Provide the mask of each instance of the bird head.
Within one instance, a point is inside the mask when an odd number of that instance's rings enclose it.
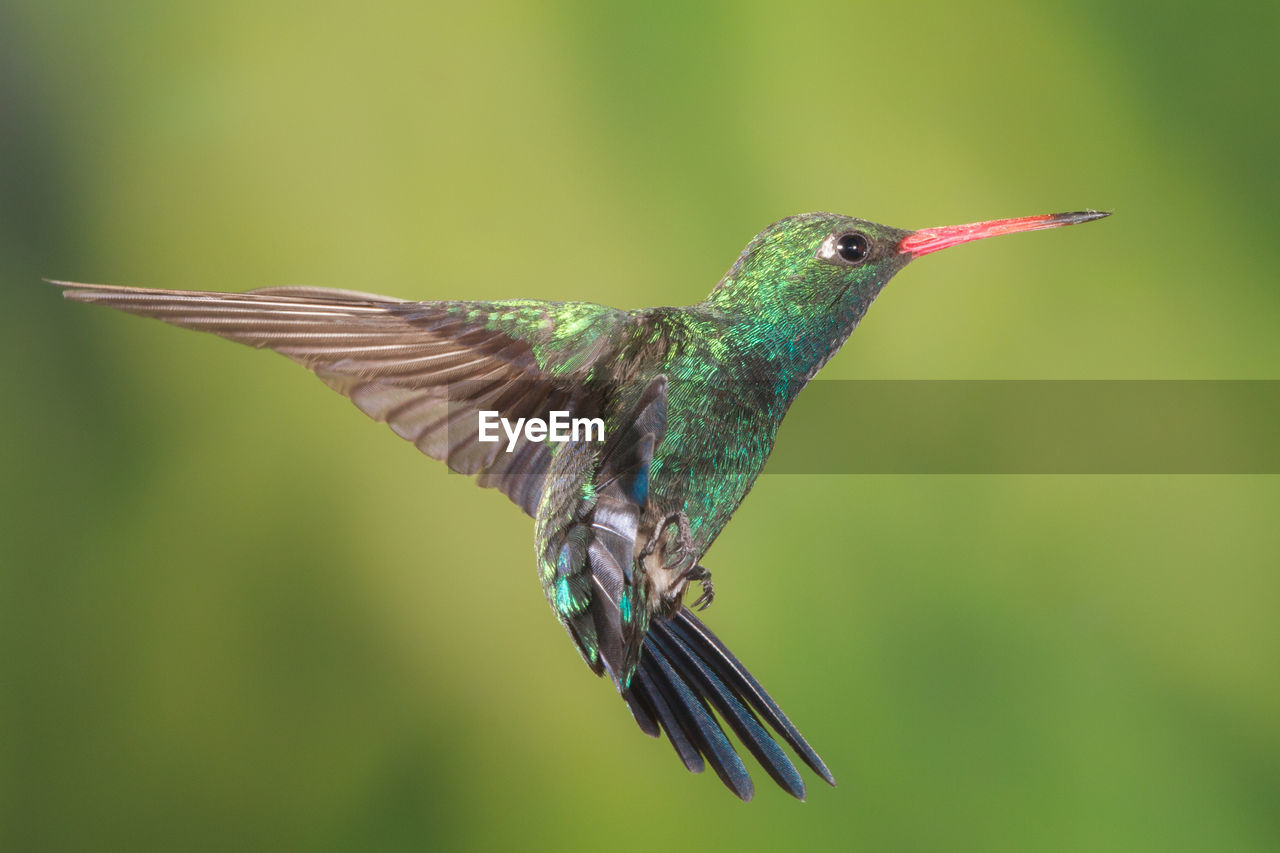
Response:
[[[998,220],[909,231],[837,214],[809,213],[782,219],[756,235],[704,303],[734,318],[748,338],[793,351],[819,366],[844,341],[886,283],[913,259],[956,245],[998,235],[1051,228],[1095,220],[1110,214],[1093,210]]]
[[[1103,218],[1110,213],[1091,210],[999,220],[910,231],[833,213],[808,213],[782,219],[760,232],[748,245],[714,291],[708,301],[759,309],[785,305],[824,305],[830,308],[845,302],[872,299],[887,282],[911,260],[956,245],[998,235],[1058,227]]]

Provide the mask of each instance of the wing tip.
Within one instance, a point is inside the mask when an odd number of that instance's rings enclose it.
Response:
[[[40,281],[60,289],[63,298],[74,301],[86,301],[87,293],[105,286],[73,282],[48,278],[44,278]]]

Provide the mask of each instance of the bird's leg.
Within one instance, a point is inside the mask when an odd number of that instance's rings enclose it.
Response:
[[[678,608],[689,581],[698,581],[704,589],[694,605],[704,609],[711,601],[714,594],[709,571],[697,563],[697,555],[687,516],[682,512],[668,514],[657,524],[652,535],[638,555],[638,563],[642,569],[648,588],[655,594],[650,598],[652,610],[666,618],[670,618]]]
[[[683,565],[692,559],[692,540],[687,516],[682,512],[676,512],[668,515],[655,526],[654,532],[637,557],[643,562],[660,550],[659,559],[660,568],[667,571],[682,570]]]
[[[700,583],[702,591],[698,598],[693,603],[693,608],[701,611],[706,609],[714,599],[714,589],[710,571],[701,565],[696,563],[684,573],[687,580],[696,581]]]
[[[693,550],[693,542],[687,515],[683,512],[669,514],[660,524],[655,538],[665,539],[663,559],[665,569],[677,572],[677,579],[683,579],[689,571],[688,566],[696,560]]]

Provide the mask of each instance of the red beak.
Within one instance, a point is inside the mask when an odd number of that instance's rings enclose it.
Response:
[[[898,251],[915,258],[963,243],[998,235],[1051,228],[1091,221],[1109,216],[1109,212],[1088,210],[1084,211],[988,221],[978,223],[923,229],[911,233],[900,242]]]

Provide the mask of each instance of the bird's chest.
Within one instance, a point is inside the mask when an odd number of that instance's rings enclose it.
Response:
[[[682,512],[688,517],[691,533],[700,555],[709,547],[753,485],[772,448],[778,425],[770,412],[748,400],[737,399],[692,406],[672,406],[666,437],[656,454],[651,474],[651,513],[657,518],[673,512]]]

